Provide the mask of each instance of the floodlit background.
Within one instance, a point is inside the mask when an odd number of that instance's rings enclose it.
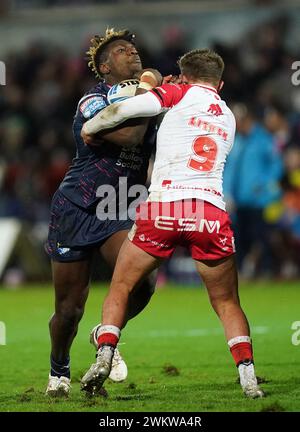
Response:
[[[33,0],[2,0],[0,7],[0,60],[6,64],[6,85],[0,86],[0,281],[7,286],[16,286],[25,282],[51,280],[49,260],[42,247],[46,238],[51,198],[63,177],[75,152],[75,144],[72,137],[71,126],[77,103],[85,91],[96,83],[84,59],[91,35],[103,33],[107,26],[130,29],[137,34],[137,45],[145,67],[155,67],[164,74],[177,73],[176,60],[187,50],[210,46],[223,56],[226,66],[224,76],[225,85],[221,95],[232,108],[237,118],[238,131],[235,146],[226,166],[224,192],[235,229],[240,273],[245,278],[297,279],[300,275],[300,85],[292,85],[292,63],[300,59],[300,2],[291,0],[279,1],[230,0],[188,1],[121,0],[117,1]],[[190,284],[197,282],[193,262],[180,250],[160,272],[159,284],[169,280]],[[95,279],[105,279],[110,276],[101,261],[96,264]]]

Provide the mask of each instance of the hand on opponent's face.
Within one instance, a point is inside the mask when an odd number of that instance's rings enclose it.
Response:
[[[148,69],[143,69],[138,75],[138,80],[139,78],[142,83],[143,81],[148,83],[153,87],[157,87],[161,85],[168,84],[181,84],[183,83],[182,76],[173,75],[171,74],[163,77],[158,70],[150,68],[146,68]]]
[[[146,68],[137,73],[139,74],[136,76],[139,80],[145,72],[149,72],[154,75],[154,77],[156,81],[151,82],[152,85],[153,83],[153,87],[156,87],[161,85],[170,83],[173,84],[182,84],[182,76],[172,75],[171,74],[163,77],[159,71],[155,69],[150,68]]]
[[[137,79],[141,80],[142,75],[144,74],[144,80],[142,77],[142,81],[143,81],[148,78],[145,77],[149,76],[148,77],[153,79],[153,82],[151,79],[151,84],[153,87],[160,86],[163,82],[163,78],[161,74],[158,70],[151,68],[145,68],[138,72],[135,76]],[[146,73],[148,72],[149,74]]]
[[[182,84],[182,81],[181,76],[173,75],[168,75],[164,77],[163,76],[163,80],[162,84]]]

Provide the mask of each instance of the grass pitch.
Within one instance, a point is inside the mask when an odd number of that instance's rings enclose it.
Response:
[[[53,309],[53,293],[50,286],[25,287],[16,291],[0,289],[0,321],[5,322],[7,344],[0,346],[0,411],[90,411],[107,412],[120,411],[157,412],[168,411],[195,412],[218,411],[300,411],[300,345],[292,345],[292,323],[300,320],[300,283],[254,283],[241,285],[240,293],[242,304],[251,324],[257,375],[266,381],[262,385],[268,396],[262,400],[246,400],[237,382],[237,372],[225,341],[220,323],[209,305],[205,290],[170,286],[158,289],[147,309],[123,330],[121,351],[129,368],[129,378],[123,383],[104,383],[109,397],[99,396],[89,400],[80,390],[79,379],[94,360],[94,349],[88,342],[90,329],[99,321],[101,303],[106,292],[105,286],[95,286],[91,291],[85,314],[71,351],[72,391],[69,400],[50,400],[44,395],[49,369],[49,339],[47,323]]]

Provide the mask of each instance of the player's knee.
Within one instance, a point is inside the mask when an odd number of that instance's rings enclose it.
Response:
[[[155,290],[155,284],[156,278],[151,277],[151,275],[150,275],[142,282],[141,287],[139,291],[140,292],[147,296],[151,297],[154,294]]]
[[[63,321],[66,326],[73,327],[77,325],[81,319],[83,315],[84,311],[84,304],[79,303],[77,304],[73,302],[62,302],[59,304],[57,304],[56,311],[56,313],[59,317],[61,321]]]
[[[134,288],[130,293],[128,299],[128,307],[127,320],[131,319],[140,313],[146,306],[149,302],[155,290],[155,285],[152,280],[146,279],[139,285]]]
[[[221,295],[210,295],[210,301],[213,308],[216,312],[219,315],[225,312],[230,308],[233,306],[235,306],[239,305],[239,300],[237,296],[232,293],[225,293]]]
[[[143,305],[143,306],[147,304],[151,298],[154,293],[155,289],[155,285],[151,280],[147,278],[147,279],[143,280],[143,282],[137,286],[130,292],[129,299],[130,305],[132,302],[133,306],[135,303]]]

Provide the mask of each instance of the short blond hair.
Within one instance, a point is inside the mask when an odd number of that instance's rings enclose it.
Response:
[[[209,49],[196,49],[187,53],[180,58],[178,62],[181,72],[188,77],[205,81],[212,83],[214,85],[218,85],[221,79],[224,69],[224,62],[220,55]]]

